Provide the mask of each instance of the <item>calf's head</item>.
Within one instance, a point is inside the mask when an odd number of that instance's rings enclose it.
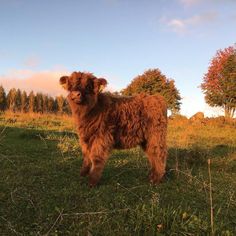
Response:
[[[75,104],[79,106],[87,106],[92,107],[96,104],[98,95],[103,89],[107,84],[107,81],[103,78],[98,78],[94,76],[94,75],[90,73],[78,72],[74,72],[69,76],[62,76],[60,79],[60,84],[69,92],[68,99]]]

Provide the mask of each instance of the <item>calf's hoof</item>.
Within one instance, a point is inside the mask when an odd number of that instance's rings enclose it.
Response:
[[[157,174],[153,172],[151,172],[149,176],[149,179],[150,183],[154,185],[158,185],[161,181],[162,178]]]
[[[91,177],[90,175],[89,180],[89,187],[93,187],[97,186],[97,185],[99,181],[99,179],[97,178]]]
[[[83,177],[87,176],[89,174],[90,168],[89,167],[85,167],[81,169],[80,172],[80,176]]]

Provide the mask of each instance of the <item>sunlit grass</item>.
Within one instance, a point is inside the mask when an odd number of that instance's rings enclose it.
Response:
[[[138,148],[127,150],[114,150],[107,164],[100,184],[97,188],[91,189],[87,186],[87,179],[79,177],[79,170],[82,160],[80,149],[72,118],[67,116],[44,115],[34,114],[16,114],[9,113],[0,115],[0,235],[165,235],[209,235],[211,231],[209,192],[209,181],[207,160],[211,158],[212,195],[214,219],[214,235],[234,235],[236,228],[236,163],[236,135],[235,122],[223,123],[212,121],[205,123],[192,123],[187,120],[170,120],[168,130],[168,170],[164,182],[158,186],[153,186],[148,183],[148,163],[142,151]]]

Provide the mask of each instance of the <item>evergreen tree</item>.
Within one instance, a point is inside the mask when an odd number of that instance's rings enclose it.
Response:
[[[43,97],[42,93],[37,93],[35,98],[36,100],[36,111],[39,113],[43,113]]]
[[[44,94],[42,95],[43,103],[43,113],[48,113],[48,96]]]
[[[4,86],[0,86],[0,111],[5,111],[7,107],[7,100],[5,91],[3,87]]]
[[[72,113],[68,102],[66,98],[64,98],[64,112],[69,115],[73,114]]]
[[[16,90],[15,88],[9,90],[7,97],[3,87],[4,86],[0,86],[0,111],[4,111],[4,110],[8,109],[14,112],[18,111],[26,113],[27,112],[31,112],[31,113],[35,112],[42,113],[56,113],[61,114],[65,113],[67,114],[71,114],[70,108],[68,103],[66,99],[62,95],[55,98],[52,97],[41,93],[37,93],[36,96],[33,91],[30,92],[28,97],[26,92],[24,90],[23,92],[19,89]]]
[[[11,111],[15,112],[16,108],[16,98],[17,92],[15,88],[12,89],[11,88],[7,95],[7,108]]]
[[[17,89],[16,94],[16,107],[15,105],[16,111],[21,111],[21,90],[19,89]]]
[[[31,91],[28,98],[29,103],[28,107],[28,111],[32,113],[32,112],[36,112],[36,101],[35,96],[33,91]]]
[[[27,113],[28,107],[28,100],[27,95],[25,91],[23,91],[21,95],[21,112],[25,113],[26,111]]]
[[[55,98],[54,100],[53,113],[58,113],[59,108],[57,99]]]
[[[50,96],[48,99],[48,112],[52,113],[56,111],[54,111],[55,109],[54,110],[55,105],[54,102],[55,104],[55,102],[53,98],[53,97]]]
[[[58,112],[59,114],[63,114],[64,110],[65,99],[64,98],[61,94],[60,96],[56,97],[57,104],[58,108]]]

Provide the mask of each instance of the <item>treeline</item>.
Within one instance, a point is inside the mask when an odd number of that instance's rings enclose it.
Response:
[[[54,97],[41,93],[35,93],[32,91],[28,94],[24,91],[19,90],[21,89],[16,89],[14,88],[10,89],[8,93],[6,93],[3,87],[4,86],[0,86],[0,111],[4,111],[8,110],[14,112],[33,113],[31,112],[40,113],[49,113],[66,114],[70,114],[71,112],[68,104],[66,98],[61,95],[61,96]]]

